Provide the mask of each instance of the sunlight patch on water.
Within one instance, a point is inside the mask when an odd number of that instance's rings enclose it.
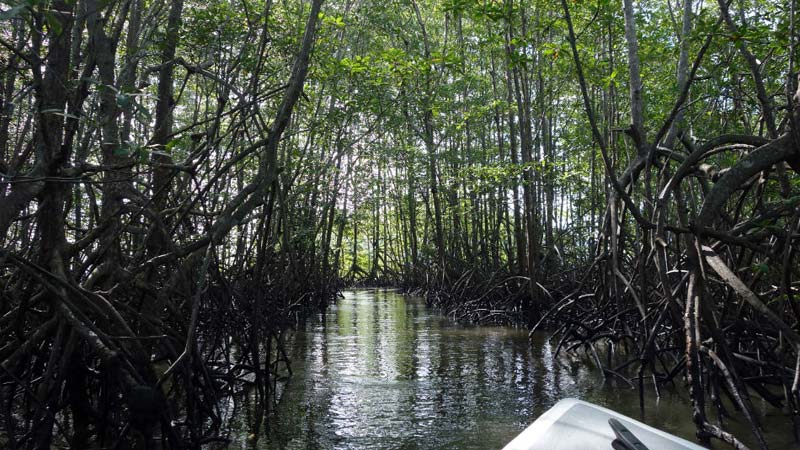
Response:
[[[481,327],[458,324],[426,308],[423,300],[384,290],[363,290],[347,293],[327,314],[298,334],[292,350],[294,374],[270,422],[270,433],[257,444],[260,449],[499,449],[548,408],[564,397],[577,397],[603,405],[692,440],[694,432],[685,392],[664,390],[660,400],[648,394],[644,417],[639,412],[637,390],[615,388],[614,382],[604,381],[588,360],[562,354],[555,358],[555,346],[542,333],[529,342],[526,331],[509,327]]]

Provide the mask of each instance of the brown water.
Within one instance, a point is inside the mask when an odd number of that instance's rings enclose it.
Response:
[[[605,381],[587,360],[566,355],[552,356],[556,347],[541,334],[530,344],[525,330],[508,327],[469,326],[459,324],[427,308],[422,300],[379,289],[349,292],[319,320],[310,322],[306,331],[298,333],[292,349],[294,375],[286,387],[270,426],[270,433],[257,444],[261,449],[494,449],[502,447],[547,409],[564,397],[576,397],[605,406],[692,441],[694,432],[686,393],[664,391],[658,401],[649,387],[644,415],[640,412],[638,391]],[[799,448],[791,442],[789,421],[782,417],[767,417],[773,448]],[[730,425],[740,435],[748,435],[745,423]]]

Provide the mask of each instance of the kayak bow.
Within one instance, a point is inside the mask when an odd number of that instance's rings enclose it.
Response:
[[[611,410],[578,399],[568,398],[560,401],[541,416],[507,445],[503,450],[574,450],[597,449],[643,450],[704,450],[699,445],[657,429]]]

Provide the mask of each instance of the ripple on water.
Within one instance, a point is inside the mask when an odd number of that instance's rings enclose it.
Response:
[[[287,386],[275,416],[270,419],[271,434],[258,445],[265,449],[482,449],[500,448],[543,412],[563,397],[578,397],[601,404],[690,439],[693,433],[688,406],[684,394],[665,391],[659,401],[647,396],[646,416],[639,416],[637,391],[610,388],[586,362],[562,355],[555,357],[553,345],[539,334],[530,346],[526,331],[507,327],[483,327],[459,325],[426,308],[422,300],[388,291],[363,290],[347,293],[319,322],[309,324],[304,335],[298,338],[293,350],[295,377]]]

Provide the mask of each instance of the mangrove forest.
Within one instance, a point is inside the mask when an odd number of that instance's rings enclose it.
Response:
[[[679,397],[690,440],[712,448],[776,449],[800,446],[800,34],[795,0],[1,0],[0,5],[0,447],[9,449],[482,448],[496,441],[402,440],[426,426],[459,428],[492,409],[447,411],[462,400],[448,395],[469,384],[485,399],[508,398],[507,423],[492,415],[493,429],[520,431],[537,416],[525,404],[551,407],[559,395],[614,388],[642,415],[667,396]],[[304,375],[326,383],[338,367],[348,386],[362,386],[355,366],[408,386],[421,378],[442,388],[429,419],[400,423],[394,443],[318,440],[298,448],[276,439],[294,416],[316,411],[313,395],[288,408]],[[486,391],[489,381],[456,382],[455,360],[519,391]],[[545,397],[526,380],[545,370],[550,388],[584,382],[583,389]],[[374,384],[379,413],[393,410],[391,385]],[[397,367],[370,363],[387,341],[396,347]],[[359,353],[341,340],[366,337],[374,352]]]

